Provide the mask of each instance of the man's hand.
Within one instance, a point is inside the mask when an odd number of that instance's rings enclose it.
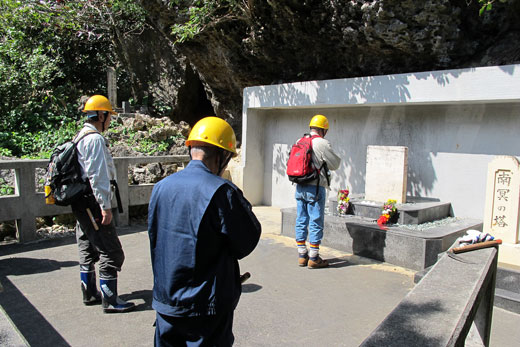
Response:
[[[101,224],[104,225],[108,225],[111,223],[112,219],[112,213],[111,209],[107,209],[105,210],[101,210],[102,215],[102,219]]]

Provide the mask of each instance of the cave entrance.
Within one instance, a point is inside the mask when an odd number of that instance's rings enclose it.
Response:
[[[207,96],[206,92],[198,74],[193,70],[189,64],[187,64],[185,79],[185,83],[183,87],[179,88],[177,105],[173,115],[173,120],[176,122],[185,121],[192,126],[199,120],[208,116],[215,116],[215,112],[211,103]]]

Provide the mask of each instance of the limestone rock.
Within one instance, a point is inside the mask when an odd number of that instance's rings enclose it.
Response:
[[[174,106],[193,125],[191,114],[202,116],[200,109],[195,112],[195,104],[206,98],[217,115],[231,122],[240,139],[243,87],[288,82],[342,78],[446,69],[496,64],[500,65],[520,62],[520,0],[509,0],[505,3],[495,2],[491,10],[480,16],[478,1],[448,0],[415,1],[411,0],[348,1],[334,0],[294,0],[262,1],[250,0],[241,2],[224,7],[212,14],[211,20],[194,38],[162,50],[169,60],[179,60],[171,69],[176,71],[176,83],[171,86],[177,90]],[[171,6],[171,2],[159,0],[140,0],[157,32],[150,34],[149,38],[159,37],[171,44],[177,39],[171,34],[172,25],[186,21],[183,11],[194,4],[194,0],[176,2],[176,6]],[[204,90],[196,90],[201,83]]]

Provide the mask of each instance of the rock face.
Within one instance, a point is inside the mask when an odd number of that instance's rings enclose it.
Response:
[[[118,41],[116,49],[120,60],[128,71],[131,82],[132,95],[136,96],[138,100],[147,105],[152,112],[167,116],[177,122],[183,120],[192,125],[199,119],[207,115],[214,115],[211,103],[207,98],[202,84],[198,76],[193,70],[185,56],[178,52],[171,42],[157,31],[147,28],[137,36],[128,35]]]
[[[520,0],[509,0],[503,4],[496,1],[492,10],[479,17],[479,2],[462,0],[391,0],[369,1],[319,0],[288,0],[268,1],[248,0],[244,1],[222,1],[203,30],[193,38],[170,47],[170,55],[190,67],[203,85],[205,93],[216,114],[228,119],[238,131],[242,108],[242,89],[247,86],[319,79],[329,79],[477,66],[510,64],[520,62]],[[182,12],[196,1],[141,0],[157,35],[171,43],[177,39],[171,33],[172,25],[187,21]]]

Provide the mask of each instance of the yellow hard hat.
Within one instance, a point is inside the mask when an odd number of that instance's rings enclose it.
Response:
[[[109,100],[104,96],[100,95],[95,95],[91,97],[90,97],[85,104],[83,111],[83,112],[94,111],[107,111],[111,113],[112,114],[116,114],[111,105]]]
[[[216,117],[207,117],[198,121],[194,126],[190,133],[186,142],[186,146],[191,146],[193,140],[206,143],[216,146],[233,153],[235,155],[237,154],[236,149],[236,136],[231,126],[223,119]]]
[[[309,126],[310,127],[320,128],[325,129],[329,129],[329,125],[328,120],[325,116],[318,114],[311,119]]]

